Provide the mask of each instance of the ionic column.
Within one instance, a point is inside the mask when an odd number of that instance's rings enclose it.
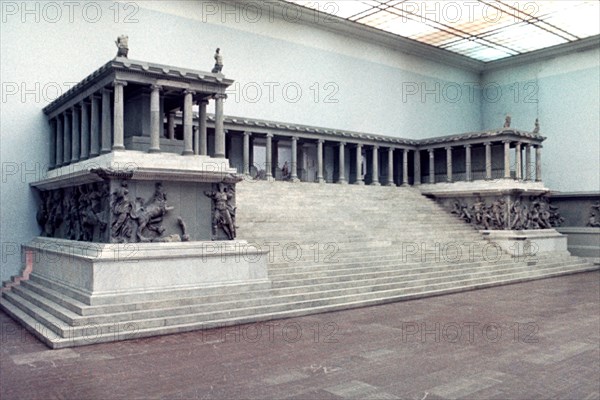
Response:
[[[361,144],[357,144],[356,151],[356,180],[355,184],[358,185],[364,185],[364,182],[362,172],[362,146]]]
[[[318,175],[317,177],[318,183],[323,183],[325,182],[323,174],[323,146],[324,142],[323,138],[318,140],[317,153],[318,171]]]
[[[225,136],[224,125],[223,102],[228,97],[224,94],[218,94],[214,96],[215,100],[215,158],[225,158]]]
[[[199,123],[198,127],[199,137],[199,155],[208,155],[207,134],[207,123],[206,125],[207,117],[207,110],[208,100],[201,100],[199,103],[199,119],[198,123]]]
[[[194,154],[193,149],[193,112],[192,108],[193,104],[193,96],[196,92],[189,90],[184,90],[183,119],[183,127],[184,145],[184,149],[181,155],[189,156]]]
[[[153,84],[151,85],[150,104],[150,147],[148,151],[150,153],[160,153],[160,125],[162,119],[160,113],[160,92],[163,88],[161,86]]]
[[[378,160],[378,151],[379,147],[375,144],[372,149],[372,181],[371,185],[376,186],[380,186],[379,177],[379,173],[378,169],[379,165]]]
[[[71,160],[71,121],[69,115],[71,111],[65,111],[63,114],[63,148],[64,146],[63,155],[63,166],[70,164]]]
[[[249,175],[250,173],[250,140],[251,132],[243,132],[243,174],[245,175]]]
[[[266,179],[271,181],[273,177],[272,172],[272,141],[273,135],[269,133],[269,134],[266,135],[266,163],[265,167],[266,173]]]
[[[49,154],[49,163],[48,168],[51,169],[56,166],[56,156],[57,134],[57,121],[55,117],[49,121],[50,126],[49,149],[48,148]]]
[[[97,157],[100,153],[100,133],[101,135],[100,126],[100,121],[101,117],[99,99],[96,95],[90,96],[91,106],[91,123],[90,152],[90,157]]]
[[[102,91],[102,120],[101,127],[102,135],[101,150],[101,154],[110,153],[111,149],[111,136],[112,132],[111,123],[111,117],[110,96],[111,92],[109,89],[103,88]]]
[[[175,119],[176,113],[174,112],[169,112],[167,119],[167,129],[168,137],[171,141],[175,139]]]
[[[528,181],[532,180],[531,158],[531,144],[527,144],[525,150],[525,179]]]
[[[417,186],[421,184],[421,167],[420,152],[417,148],[417,150],[415,150],[414,159],[414,185]]]
[[[71,144],[71,163],[75,163],[75,162],[79,161],[80,149],[80,138],[81,140],[80,131],[80,120],[79,113],[76,106],[71,107],[72,116],[72,120],[71,118],[72,124],[71,133],[72,137]]]
[[[81,137],[80,160],[85,160],[89,158],[90,142],[90,128],[89,109],[88,104],[85,100],[80,102],[81,114]]]
[[[408,173],[408,154],[409,150],[407,149],[403,149],[403,169],[402,182],[402,186],[404,187],[408,186],[408,178],[409,180]]]
[[[491,142],[486,142],[484,143],[485,147],[485,162],[486,174],[485,179],[487,180],[491,180],[492,178],[492,157],[491,146]]]
[[[516,180],[521,180],[522,178],[522,157],[521,146],[522,146],[521,142],[517,142],[516,146],[515,147],[516,169]]]
[[[57,168],[63,165],[63,158],[64,146],[63,142],[64,138],[63,127],[63,119],[61,115],[57,115],[56,120],[56,144],[55,165]]]
[[[471,149],[471,145],[469,144],[464,146],[465,148],[465,157],[466,177],[466,181],[468,182],[472,181],[472,166]]]
[[[394,180],[394,148],[390,147],[389,149],[388,147],[388,175],[387,186],[393,186],[395,185]]]
[[[453,183],[453,167],[452,152],[452,148],[453,147],[450,146],[446,147],[447,165],[447,182],[451,183],[452,181]]]
[[[505,179],[509,179],[511,178],[510,171],[510,140],[505,140],[504,142],[503,140],[504,146],[504,177]]]
[[[293,182],[297,182],[299,181],[297,173],[297,145],[298,139],[297,135],[292,137],[291,150],[291,181]]]
[[[345,142],[340,142],[339,145],[339,174],[338,183],[341,184],[347,184],[345,177]]]
[[[543,146],[541,144],[536,146],[536,179],[537,183],[542,181],[542,177],[541,150]]]
[[[115,91],[114,94],[113,127],[113,142],[112,151],[125,150],[124,141],[124,88],[128,82],[116,80],[112,83]]]
[[[435,184],[435,154],[434,156],[435,150],[433,149],[428,149],[429,157],[429,183],[431,184]]]

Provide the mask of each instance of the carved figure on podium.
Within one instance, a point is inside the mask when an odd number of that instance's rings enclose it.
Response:
[[[132,236],[133,230],[133,205],[129,198],[128,182],[123,181],[119,187],[113,192],[112,196],[111,209],[115,219],[112,224],[111,229],[111,237],[113,241],[121,243],[129,242]]]
[[[482,226],[485,230],[489,230],[491,227],[492,218],[487,207],[485,203],[481,197],[477,197],[472,207],[472,213],[474,220],[475,225],[481,228]]]
[[[500,198],[492,203],[491,208],[489,212],[491,213],[491,218],[493,222],[495,229],[501,230],[505,229],[506,225],[505,223],[506,219],[505,217],[506,203],[504,199]]]
[[[118,57],[123,57],[127,58],[128,56],[128,36],[126,35],[120,35],[115,42],[116,45],[118,49],[117,56]]]
[[[212,68],[212,73],[221,73],[223,68],[223,58],[221,54],[220,53],[220,48],[217,48],[214,57],[215,61],[215,65],[213,69]]]
[[[174,207],[167,206],[166,202],[167,198],[161,183],[155,183],[155,192],[152,198],[147,202],[140,198],[137,199],[138,206],[133,216],[133,218],[137,220],[138,226],[136,235],[140,242],[151,242],[153,238],[144,235],[144,230],[148,230],[154,232],[160,238],[163,234],[165,229],[161,224],[165,215],[170,211],[174,209]]]
[[[600,227],[600,201],[597,201],[596,203],[591,206],[590,216],[588,221],[587,226],[592,227]]]
[[[205,192],[205,195],[213,200],[213,237],[216,237],[218,228],[222,229],[230,240],[234,240],[236,236],[235,217],[236,208],[231,204],[233,198],[232,187],[227,188],[224,184],[220,183],[219,182],[217,191]]]
[[[511,124],[511,117],[510,115],[506,115],[504,125],[503,127],[506,128],[510,128]]]
[[[467,223],[471,223],[472,221],[472,217],[470,211],[469,213],[469,208],[466,204],[462,204],[458,201],[460,200],[455,200],[451,214],[453,214],[457,215],[459,219],[466,221]]]

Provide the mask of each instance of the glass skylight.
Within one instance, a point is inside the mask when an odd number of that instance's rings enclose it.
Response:
[[[600,34],[600,1],[556,0],[533,1],[527,0],[450,0],[428,1],[420,0],[332,1],[328,0],[316,1],[284,0],[292,3],[411,39],[486,62],[492,61],[564,43],[572,42],[588,37]]]

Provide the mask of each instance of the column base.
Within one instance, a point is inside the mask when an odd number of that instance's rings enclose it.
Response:
[[[182,154],[184,156],[193,156],[194,154],[194,152],[192,151],[183,151]]]
[[[389,187],[395,186],[397,185],[393,182],[389,182],[385,185]]]
[[[77,159],[72,158],[70,162],[72,164],[76,163],[80,160],[77,158]]]
[[[369,185],[372,186],[381,186],[380,182],[373,182]]]
[[[341,180],[336,183],[343,185],[345,185],[349,183],[345,180]]]
[[[123,146],[113,146],[112,149],[112,151],[120,151],[125,150],[125,147]]]
[[[162,151],[158,148],[150,148],[148,151],[148,153],[159,153]]]
[[[403,187],[409,187],[408,183],[404,183],[400,186]]]
[[[102,151],[101,149],[100,155],[102,155],[110,153],[112,151],[109,149],[103,149]]]
[[[360,180],[362,181],[357,181],[353,183],[356,185],[364,186],[365,185],[364,181]]]
[[[302,181],[297,177],[293,177],[289,180],[293,183],[298,183]]]

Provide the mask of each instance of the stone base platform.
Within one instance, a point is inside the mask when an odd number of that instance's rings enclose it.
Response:
[[[482,230],[480,231],[484,236],[488,240],[495,243],[513,257],[521,257],[530,258],[540,254],[550,253],[558,255],[570,256],[567,245],[567,237],[561,234],[554,229],[540,229],[538,230]]]
[[[197,329],[199,324],[218,317],[208,306],[212,299],[234,295],[238,298],[249,291],[269,291],[271,286],[267,273],[267,252],[247,245],[245,241],[160,243],[142,244],[99,244],[40,237],[23,247],[23,251],[33,259],[33,271],[28,281],[24,281],[10,292],[3,293],[1,308],[18,321],[50,347],[68,347],[93,343],[127,339],[129,334],[139,337]]]

